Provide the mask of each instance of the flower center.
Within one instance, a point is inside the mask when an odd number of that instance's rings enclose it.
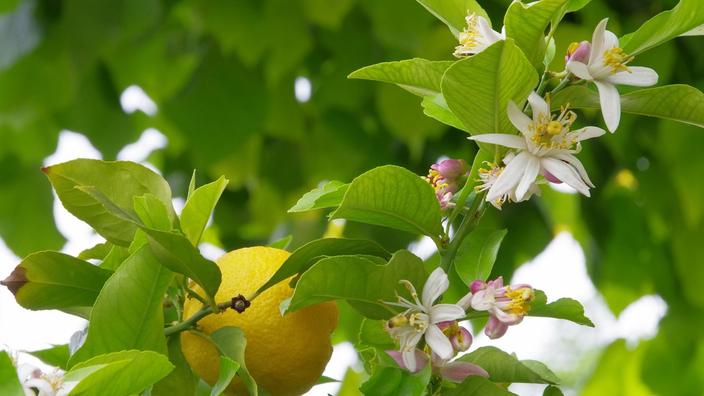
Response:
[[[477,19],[474,13],[467,18],[467,27],[464,31],[460,32],[458,37],[460,46],[467,50],[470,50],[478,45],[479,43],[478,39],[481,38],[481,34],[478,29],[477,24]]]
[[[629,62],[635,58],[627,54],[622,49],[618,47],[613,48],[609,49],[604,52],[604,64],[611,67],[611,73],[614,74],[618,72],[625,71],[629,70],[626,65]]]
[[[429,324],[429,318],[426,314],[419,312],[414,312],[409,317],[409,324],[418,332],[425,332]]]
[[[568,106],[565,106],[557,117],[554,117],[550,114],[539,114],[531,126],[534,132],[530,139],[538,146],[542,148],[547,148],[568,149],[576,143],[573,138],[569,138],[568,133],[576,119],[576,114],[572,111],[568,110]]]
[[[516,289],[512,289],[507,286],[505,295],[511,300],[506,309],[509,312],[518,315],[525,315],[529,311],[531,306],[530,304],[534,297],[534,291],[530,288],[524,287]]]

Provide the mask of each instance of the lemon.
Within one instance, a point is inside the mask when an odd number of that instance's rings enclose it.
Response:
[[[285,280],[268,289],[251,301],[251,307],[241,314],[230,309],[220,314],[207,316],[198,322],[199,331],[209,334],[225,326],[236,326],[243,330],[246,338],[245,361],[247,368],[258,384],[274,396],[300,395],[310,389],[321,375],[332,352],[330,336],[337,324],[338,312],[335,302],[328,302],[308,307],[282,317],[278,309],[281,301],[291,296],[293,291],[288,284],[290,280]],[[259,246],[235,250],[222,256],[217,262],[222,274],[222,282],[216,296],[218,302],[227,301],[238,294],[249,295],[255,291],[269,279],[288,257],[290,253],[280,249]],[[219,368],[219,355],[214,346],[198,335],[184,331],[181,335],[182,348],[185,358],[196,373],[212,385],[217,381]],[[184,317],[189,317],[201,309],[201,303],[194,299],[185,301]],[[246,390],[239,379],[235,378],[228,389],[229,394],[246,395]]]

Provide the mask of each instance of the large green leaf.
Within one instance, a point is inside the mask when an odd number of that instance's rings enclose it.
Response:
[[[285,279],[297,274],[301,274],[305,272],[319,260],[326,257],[345,255],[368,255],[381,257],[387,260],[391,255],[375,242],[367,240],[348,239],[340,238],[323,238],[308,243],[295,250],[271,277],[266,283],[259,288],[258,294]]]
[[[164,323],[162,301],[167,288],[173,277],[173,273],[159,263],[148,248],[142,247],[128,258],[106,282],[95,303],[91,312],[87,338],[83,346],[74,353],[69,362],[69,367],[101,354],[131,349],[150,350],[165,354],[167,350],[163,329]]]
[[[458,249],[454,264],[457,273],[465,284],[469,284],[475,280],[486,280],[490,275],[500,246],[503,239],[507,232],[507,229],[497,230],[490,228],[478,228],[473,231],[463,240]]]
[[[174,367],[164,355],[150,351],[127,350],[113,353],[99,355],[74,366],[66,375],[64,379],[65,382],[80,381],[68,395],[94,396],[122,396],[136,394],[147,388],[167,375]]]
[[[704,93],[692,86],[676,84],[640,90],[621,95],[621,111],[627,113],[667,119],[689,124],[704,128]],[[551,105],[556,109],[567,104],[575,108],[581,108],[600,109],[599,94],[583,86],[568,88],[557,93],[553,98]]]
[[[181,347],[180,337],[177,333],[177,335],[169,337],[168,344],[169,361],[176,367],[167,376],[153,386],[152,395],[177,395],[181,394],[189,396],[194,393],[197,377],[191,369],[183,354]]]
[[[0,351],[0,394],[8,396],[25,396],[25,393],[19,381],[16,369],[10,357],[6,351]]]
[[[704,24],[704,3],[699,0],[682,0],[671,10],[663,12],[655,16],[641,25],[639,29],[621,38],[620,43],[625,52],[630,54],[635,55],[659,45],[693,29]]]
[[[91,225],[97,232],[113,243],[124,246],[129,245],[137,228],[136,225],[110,212],[82,187],[88,187],[98,191],[110,200],[118,208],[130,215],[135,215],[133,208],[133,197],[150,193],[154,195],[168,208],[171,219],[176,219],[172,208],[170,188],[163,178],[147,168],[135,163],[121,161],[111,162],[88,159],[79,159],[43,168],[65,208],[75,216]]]
[[[463,122],[468,132],[472,134],[512,132],[514,129],[507,116],[508,101],[522,103],[538,82],[538,76],[530,62],[510,38],[505,41],[500,41],[478,54],[455,63],[446,72],[442,81],[442,92],[450,110]]]
[[[490,346],[486,346],[477,349],[468,354],[462,356],[458,360],[474,363],[485,369],[490,375],[489,379],[494,382],[509,383],[519,382],[520,383],[535,383],[556,384],[560,380],[549,369],[540,363],[535,361],[521,361],[517,359],[515,355],[509,354],[495,347]]]
[[[92,306],[105,282],[110,276],[112,272],[93,265],[87,262],[62,253],[50,251],[42,251],[27,256],[15,269],[8,278],[0,282],[13,292],[18,303],[25,308],[35,310],[58,309],[73,313],[84,312]]]
[[[211,183],[202,186],[190,193],[182,212],[180,219],[181,229],[191,243],[196,247],[216,205],[229,181],[223,176]]]
[[[545,32],[551,21],[560,16],[564,11],[568,0],[541,0],[527,5],[519,1],[513,2],[509,7],[504,18],[504,22],[506,29],[506,36],[514,39],[516,44],[523,52],[527,58],[534,66],[542,71],[544,58],[547,47]]]
[[[441,21],[449,27],[453,35],[457,37],[466,26],[465,16],[473,13],[477,15],[482,16],[489,20],[488,15],[476,0],[416,0]]]
[[[289,213],[302,212],[312,210],[339,206],[349,185],[348,184],[333,180],[326,183],[310,191],[302,196],[293,207],[288,210]]]
[[[465,127],[459,119],[450,111],[444,98],[441,94],[433,96],[428,96],[424,97],[421,103],[425,115],[434,119],[442,123],[453,127],[457,129],[466,131]]]
[[[290,312],[298,310],[310,305],[336,299],[346,299],[357,309],[369,318],[376,319],[388,318],[391,314],[388,308],[382,301],[395,301],[400,279],[408,280],[418,288],[422,286],[426,276],[422,260],[408,251],[402,250],[395,253],[388,264],[380,265],[366,257],[356,256],[338,256],[326,258],[319,261],[301,276],[297,284],[286,311]]]
[[[503,387],[494,383],[483,377],[479,376],[468,376],[461,384],[445,393],[448,396],[508,396],[515,395]]]
[[[585,316],[583,307],[578,301],[568,298],[561,298],[548,304],[546,294],[539,290],[535,290],[535,298],[527,315],[530,316],[555,318],[567,320],[590,327],[595,327],[590,319]]]
[[[347,77],[352,78],[378,81],[396,84],[414,94],[421,96],[435,96],[441,92],[441,82],[443,74],[454,62],[452,61],[431,61],[420,58],[413,58],[413,59],[391,62],[386,62],[368,66],[355,71]]]
[[[373,169],[354,179],[350,185],[339,208],[331,214],[331,218],[343,218],[355,221],[389,227],[413,233],[420,233],[437,239],[442,231],[440,207],[432,187],[417,175],[401,167],[388,165]]]

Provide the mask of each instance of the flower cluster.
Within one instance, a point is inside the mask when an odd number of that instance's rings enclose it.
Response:
[[[414,286],[408,281],[401,281],[410,293],[411,300],[398,296],[398,302],[390,302],[386,304],[404,308],[404,311],[396,315],[386,322],[386,331],[400,344],[400,351],[386,351],[400,366],[412,372],[417,372],[424,368],[427,364],[431,364],[433,372],[452,382],[462,382],[467,376],[476,375],[489,376],[485,370],[471,363],[453,359],[460,353],[467,351],[471,346],[473,339],[471,333],[457,322],[467,315],[467,311],[486,311],[491,315],[484,332],[492,339],[500,337],[506,332],[508,326],[520,323],[527,312],[533,299],[533,289],[527,285],[504,286],[502,277],[490,282],[475,281],[471,284],[469,292],[455,304],[435,303],[449,287],[448,275],[440,268],[436,268],[431,274],[425,284],[420,299]],[[425,341],[425,347],[421,349],[417,347],[421,341]]]
[[[431,165],[428,175],[425,179],[435,190],[437,199],[440,203],[442,209],[452,208],[454,204],[450,201],[454,195],[460,189],[462,178],[466,177],[469,169],[467,163],[461,159],[445,159]]]

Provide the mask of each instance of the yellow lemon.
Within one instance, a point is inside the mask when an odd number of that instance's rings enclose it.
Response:
[[[321,375],[332,352],[330,336],[337,324],[338,310],[334,301],[316,305],[282,316],[279,311],[281,301],[291,296],[293,291],[288,284],[290,280],[285,280],[270,288],[255,298],[245,312],[241,314],[229,309],[223,313],[208,316],[198,322],[199,331],[209,334],[224,326],[236,326],[244,331],[246,338],[245,361],[247,368],[259,385],[275,396],[299,395],[310,389]],[[222,274],[222,283],[216,295],[216,302],[227,301],[239,294],[250,295],[268,280],[290,255],[288,251],[260,246],[235,250],[222,256],[217,262]],[[182,348],[185,358],[196,373],[212,385],[217,381],[219,368],[219,355],[213,345],[198,335],[184,331],[181,335]],[[194,299],[185,301],[184,317],[189,317],[201,309],[201,303]],[[247,395],[246,391],[239,378],[234,379],[228,390],[232,394]]]

